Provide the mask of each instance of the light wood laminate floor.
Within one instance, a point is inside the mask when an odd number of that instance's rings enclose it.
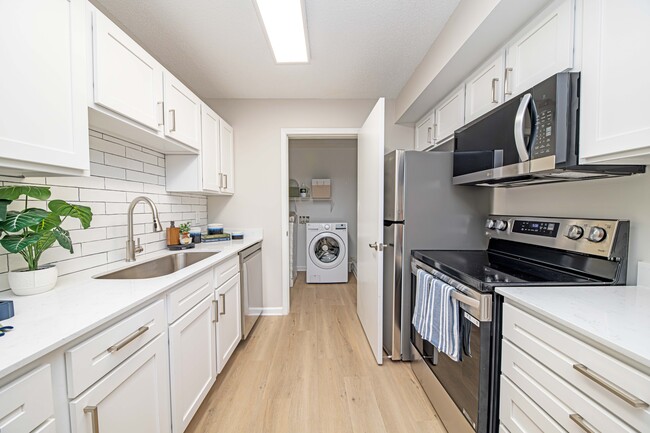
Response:
[[[376,364],[356,314],[356,282],[352,275],[349,284],[315,285],[305,283],[304,273],[300,273],[297,282],[291,290],[291,313],[287,316],[261,317],[248,340],[240,344],[188,428],[187,433],[219,433],[223,432],[262,433],[413,433],[417,432],[444,433],[444,428],[407,363],[387,361],[382,367]]]

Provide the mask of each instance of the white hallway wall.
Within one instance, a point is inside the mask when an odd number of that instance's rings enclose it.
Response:
[[[348,222],[348,256],[350,261],[356,257],[357,243],[357,140],[289,140],[289,177],[295,179],[311,188],[311,179],[330,178],[332,186],[332,201],[290,201],[290,210],[296,211],[298,215],[310,215],[310,222]],[[297,263],[298,269],[304,269],[306,265],[306,224],[298,224]]]
[[[493,209],[494,213],[547,216],[629,219],[631,224],[628,275],[628,284],[636,284],[638,261],[650,261],[650,189],[650,173],[624,178],[586,181],[524,187],[508,189],[496,189],[494,194]]]
[[[261,227],[264,231],[263,267],[265,307],[268,313],[280,312],[282,305],[282,228],[281,154],[281,128],[357,128],[361,126],[375,104],[376,100],[297,100],[215,99],[206,102],[234,127],[236,194],[231,197],[211,197],[208,201],[209,222],[218,221],[232,227]],[[413,148],[414,128],[390,125],[386,130],[388,147]],[[393,101],[387,103],[387,118],[392,119],[394,111]]]

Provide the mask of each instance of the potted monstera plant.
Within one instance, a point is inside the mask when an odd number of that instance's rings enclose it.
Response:
[[[89,228],[92,218],[92,213],[89,207],[70,204],[62,200],[52,200],[47,202],[47,210],[29,206],[29,198],[44,201],[49,200],[51,193],[49,187],[21,185],[0,187],[0,245],[10,253],[20,254],[27,263],[27,268],[10,271],[8,275],[9,286],[16,295],[32,295],[50,290],[55,286],[58,276],[57,268],[53,265],[39,265],[41,254],[56,243],[73,254],[73,247],[69,232],[61,226],[67,218],[77,218],[84,229]],[[21,204],[20,210],[8,210],[10,204],[19,199]],[[13,205],[11,209],[18,209]]]

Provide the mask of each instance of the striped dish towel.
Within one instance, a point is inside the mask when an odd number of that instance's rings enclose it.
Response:
[[[423,270],[418,270],[416,277],[416,298],[412,323],[419,334],[433,345],[441,352],[446,354],[454,361],[460,361],[459,305],[457,300],[451,296],[455,289],[444,282],[435,278]]]

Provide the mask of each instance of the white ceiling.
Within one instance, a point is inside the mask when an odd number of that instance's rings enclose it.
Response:
[[[396,97],[437,36],[460,0],[305,0],[310,44],[311,62],[306,65],[276,65],[251,0],[94,0],[167,68],[203,98],[359,98]]]

